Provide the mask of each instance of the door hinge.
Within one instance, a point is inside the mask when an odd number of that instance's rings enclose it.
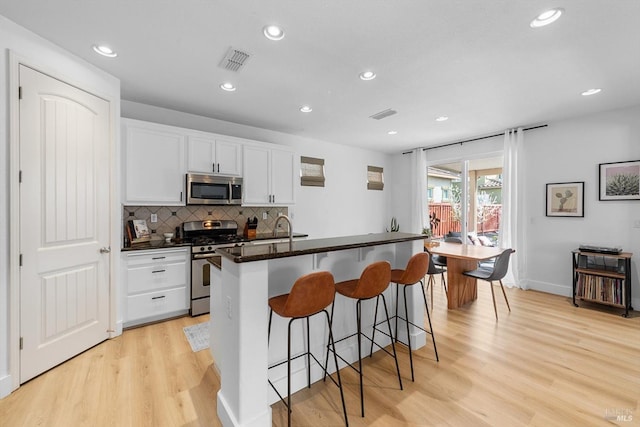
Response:
[[[18,91],[18,99],[21,100],[22,98],[22,88],[23,87],[19,86]]]
[[[23,337],[20,337],[19,345],[19,349],[22,350],[23,348]]]
[[[23,263],[23,256],[21,253],[19,256],[19,266],[22,267]]]

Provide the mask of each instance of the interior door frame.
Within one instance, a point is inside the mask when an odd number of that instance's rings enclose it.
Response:
[[[110,156],[109,165],[110,174],[109,209],[110,218],[109,245],[112,249],[109,255],[109,337],[114,338],[122,333],[122,320],[117,317],[122,314],[118,307],[118,294],[117,283],[120,254],[120,226],[122,213],[117,202],[120,198],[119,190],[120,140],[118,131],[120,124],[120,103],[118,99],[94,87],[80,83],[58,72],[51,67],[20,55],[10,49],[9,54],[8,86],[9,96],[9,256],[9,332],[8,336],[9,348],[9,369],[12,391],[20,388],[20,231],[21,219],[19,197],[20,185],[19,181],[20,163],[19,115],[20,111],[18,94],[19,88],[19,66],[23,65],[98,97],[109,103],[109,124],[110,134],[108,138]]]

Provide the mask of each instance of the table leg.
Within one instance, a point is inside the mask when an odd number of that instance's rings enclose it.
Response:
[[[463,271],[470,271],[477,268],[477,261],[453,258],[448,256],[447,261],[448,300],[448,308],[453,309],[457,308],[467,303],[477,299],[477,279],[463,275]]]

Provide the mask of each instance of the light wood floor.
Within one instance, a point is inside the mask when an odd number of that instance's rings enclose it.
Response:
[[[532,291],[507,289],[512,308],[510,315],[498,292],[499,321],[495,322],[488,284],[479,282],[479,300],[459,310],[447,311],[444,292],[436,288],[433,318],[440,361],[435,363],[432,347],[428,346],[414,353],[416,381],[411,383],[407,351],[400,350],[401,369],[405,390],[399,391],[392,359],[383,354],[377,354],[365,364],[365,391],[366,417],[360,418],[357,376],[350,370],[342,369],[350,426],[596,426],[605,425],[640,426],[640,316],[635,313],[628,319],[600,308],[574,308],[569,299]],[[216,416],[216,394],[219,384],[209,351],[192,352],[182,331],[182,327],[208,320],[208,315],[194,318],[187,317],[123,332],[122,336],[99,345],[27,383],[0,402],[0,426],[220,426]],[[340,426],[343,422],[337,387],[321,382],[294,395],[293,424],[304,426]],[[286,426],[286,413],[281,403],[273,405],[273,425]],[[616,420],[617,414],[629,421]]]

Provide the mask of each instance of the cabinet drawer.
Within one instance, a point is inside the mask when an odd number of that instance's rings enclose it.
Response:
[[[188,299],[187,286],[142,294],[127,297],[127,320],[128,322],[182,310],[188,309]]]
[[[153,291],[158,289],[176,287],[185,285],[187,279],[186,262],[183,260],[174,262],[161,262],[136,266],[129,265],[127,272],[128,294]]]
[[[184,249],[182,250],[160,251],[152,252],[154,253],[127,254],[127,267],[146,265],[157,265],[165,263],[174,263],[182,261],[186,262],[189,258],[188,250]]]

